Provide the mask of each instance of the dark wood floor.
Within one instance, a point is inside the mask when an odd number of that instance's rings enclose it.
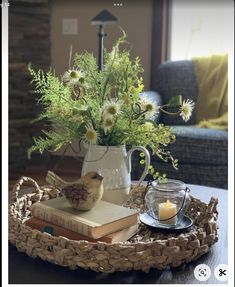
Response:
[[[59,157],[53,157],[50,161],[50,162],[45,164],[45,166],[31,166],[28,168],[24,170],[16,169],[9,169],[9,190],[13,190],[12,189],[14,185],[21,176],[25,176],[30,177],[37,181],[38,185],[42,185],[46,184],[45,178],[48,170],[51,170],[60,176],[64,179],[70,181],[70,180],[74,180],[80,177],[81,173],[82,159],[78,158],[79,159],[75,159],[72,157],[67,157],[60,161],[59,163]]]

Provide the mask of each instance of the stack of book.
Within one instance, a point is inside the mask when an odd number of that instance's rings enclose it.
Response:
[[[32,205],[31,210],[32,217],[24,223],[34,229],[40,230],[42,232],[46,232],[55,236],[62,236],[72,240],[85,240],[93,242],[101,241],[111,243],[125,241],[137,233],[138,227],[138,211],[127,208],[108,202],[100,200],[95,207],[88,211],[79,211],[71,207],[67,200],[63,196],[46,201],[38,202]]]

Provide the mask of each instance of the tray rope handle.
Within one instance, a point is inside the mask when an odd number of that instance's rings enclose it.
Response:
[[[21,188],[25,182],[29,182],[30,183],[35,187],[36,191],[37,194],[41,195],[43,194],[43,190],[41,189],[40,188],[37,182],[33,179],[29,177],[23,176],[16,182],[16,183],[13,187],[13,193],[15,194],[15,198],[17,202],[19,198],[19,193],[21,189]]]

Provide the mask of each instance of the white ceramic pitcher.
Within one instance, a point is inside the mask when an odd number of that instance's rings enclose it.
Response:
[[[148,167],[150,164],[150,156],[148,150],[145,148],[140,146],[131,148],[127,153],[125,145],[119,146],[109,146],[89,145],[84,159],[82,170],[82,175],[90,171],[96,171],[104,177],[104,191],[102,199],[103,200],[117,204],[122,205],[127,198],[130,190],[131,180],[130,171],[131,173],[131,156],[134,150],[139,150],[145,154],[145,168],[139,181],[137,184],[140,184],[144,179],[148,171]]]

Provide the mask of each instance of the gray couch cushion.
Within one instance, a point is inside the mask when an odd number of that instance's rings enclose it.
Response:
[[[216,165],[196,164],[184,163],[180,162],[178,170],[175,170],[171,164],[160,161],[159,160],[156,155],[151,157],[151,163],[155,169],[161,173],[161,174],[166,173],[167,177],[170,178],[181,180],[186,183],[201,185],[211,186],[223,188],[227,188],[228,172],[227,165]],[[142,174],[143,170],[143,165],[139,164],[140,157],[137,154],[132,161],[132,169],[131,176],[132,180],[139,180]]]
[[[228,133],[225,131],[212,129],[202,128],[198,128],[194,126],[175,126],[171,128],[176,136],[176,141],[170,145],[170,149],[172,153],[179,161],[179,163],[201,164],[214,165],[227,165],[228,139]]]
[[[160,65],[157,69],[155,74],[155,78],[154,82],[153,87],[161,96],[163,100],[163,104],[168,103],[172,96],[182,95],[184,99],[191,99],[196,103],[198,92],[196,77],[194,72],[194,68],[193,64],[191,60],[186,60],[182,61],[172,61],[166,62]],[[176,117],[167,115],[162,113],[160,121],[167,125],[180,125],[184,124],[191,125],[196,123],[196,115],[195,111],[190,119],[186,124],[179,116]]]
[[[157,161],[156,163],[153,158],[152,163],[155,168],[162,173],[166,173],[168,178],[171,178],[181,180],[186,183],[191,184],[203,185],[208,186],[213,186],[219,188],[227,188],[227,184],[228,170],[226,165],[222,166],[223,165],[216,165],[194,164],[179,164],[178,170],[176,170],[172,167],[170,163],[166,163]]]
[[[179,160],[179,169],[175,170],[170,163],[166,163],[162,161],[155,155],[151,157],[151,163],[154,167],[157,170],[161,173],[166,173],[169,178],[179,179],[187,183],[193,183],[195,184],[227,188],[227,181],[228,171],[227,162],[228,154],[227,156],[228,146],[228,133],[224,131],[204,128],[198,128],[194,126],[175,126],[171,128],[176,136],[176,141],[167,147],[167,149],[171,150],[172,155]],[[143,171],[143,166],[139,164],[140,158],[137,151],[132,161],[132,179],[139,179]]]

